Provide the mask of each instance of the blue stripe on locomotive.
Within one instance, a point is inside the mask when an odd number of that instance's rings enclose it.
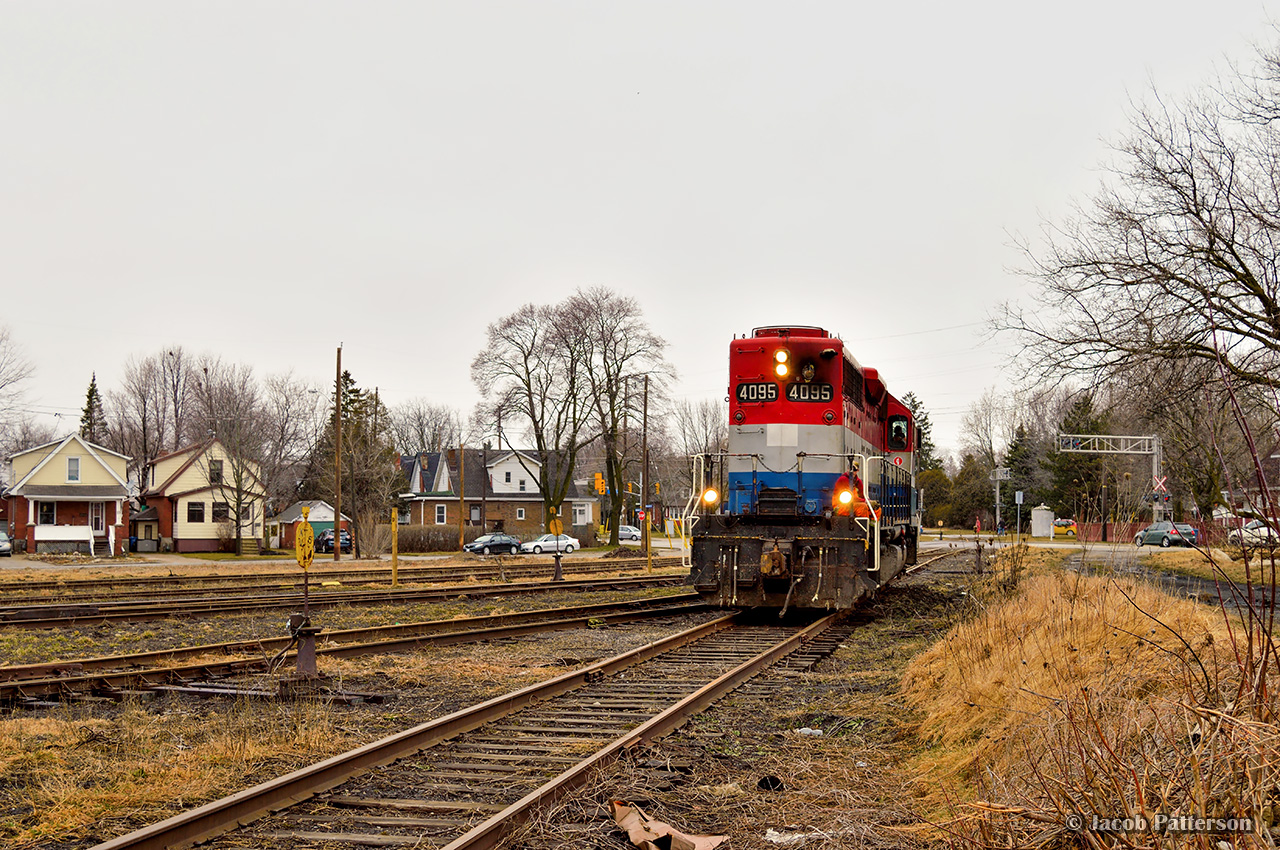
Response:
[[[832,492],[839,473],[798,473],[793,471],[784,473],[766,472],[742,472],[730,473],[727,478],[726,509],[729,514],[755,513],[759,488],[789,488],[798,491],[798,506],[801,513],[808,515],[820,515],[831,506]]]
[[[759,472],[737,472],[728,474],[725,506],[729,515],[755,513],[759,488],[789,488],[798,491],[798,509],[804,515],[819,515],[832,506],[832,493],[839,475],[835,473]],[[878,483],[868,482],[867,490],[868,498],[881,504],[883,520],[909,521],[916,508],[917,492],[907,484]]]

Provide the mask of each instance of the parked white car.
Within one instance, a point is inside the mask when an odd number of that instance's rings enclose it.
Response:
[[[570,553],[582,547],[579,540],[568,535],[562,535],[545,534],[531,541],[521,544],[520,551],[524,553],[540,554],[544,552],[559,552]]]
[[[1241,528],[1232,528],[1228,534],[1228,543],[1237,546],[1271,546],[1276,544],[1278,538],[1276,530],[1260,519],[1252,519]]]

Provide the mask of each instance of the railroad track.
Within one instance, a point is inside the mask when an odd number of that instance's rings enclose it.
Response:
[[[0,607],[0,627],[23,628],[55,628],[88,626],[106,623],[203,616],[231,612],[299,608],[303,603],[303,595],[295,592],[196,599],[169,599],[146,602],[122,601],[73,604],[11,605]],[[464,596],[471,598],[493,597],[557,591],[622,589],[680,584],[688,577],[683,571],[647,574],[643,576],[515,583],[499,585],[455,585],[432,588],[409,588],[367,591],[322,589],[309,594],[309,607],[317,609],[346,605],[368,605],[436,601]]]
[[[116,597],[123,598],[130,592],[140,595],[190,592],[195,588],[211,588],[216,591],[273,587],[302,587],[301,570],[293,570],[265,573],[224,573],[203,575],[127,576],[102,576],[89,579],[50,580],[0,580],[0,597],[30,602],[84,597],[101,598],[105,590],[117,589]],[[524,556],[499,565],[496,558],[461,564],[426,566],[400,565],[396,576],[400,582],[461,581],[470,578],[533,577],[550,576],[555,567],[549,560],[532,560],[544,556]],[[311,570],[312,581],[338,581],[352,583],[389,583],[393,577],[390,567],[358,568],[335,568],[316,563]],[[647,564],[644,558],[607,559],[576,559],[564,560],[564,570],[576,573],[609,571],[620,572],[645,568]],[[680,557],[654,557],[654,569],[669,569],[680,565]],[[33,597],[26,595],[38,591],[47,592],[47,597]]]
[[[76,659],[38,664],[0,667],[0,703],[43,707],[49,697],[72,699],[88,695],[115,698],[154,689],[199,692],[209,684],[192,684],[197,680],[214,680],[219,688],[226,677],[266,671],[271,654],[290,648],[289,637],[238,641],[122,655]],[[317,636],[317,656],[348,657],[405,651],[424,645],[446,646],[585,627],[593,623],[617,624],[710,611],[694,593],[613,603],[545,609],[515,613],[323,632]],[[173,662],[204,656],[238,655],[243,657],[181,664]],[[294,655],[286,654],[282,660],[286,664]]]
[[[296,847],[302,842],[327,842],[324,846],[442,846],[450,850],[494,847],[513,826],[538,808],[584,784],[625,750],[663,736],[734,688],[789,655],[805,650],[810,664],[842,639],[843,634],[826,635],[842,615],[830,615],[801,628],[753,622],[741,613],[722,617],[646,646],[415,727],[102,844],[97,850],[183,847],[215,838],[212,847]],[[236,834],[214,838],[240,826]]]

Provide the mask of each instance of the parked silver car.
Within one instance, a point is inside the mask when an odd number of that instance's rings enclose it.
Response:
[[[1228,533],[1228,543],[1237,546],[1274,546],[1280,538],[1275,529],[1262,520],[1258,519],[1253,519],[1243,525],[1243,527],[1231,529]]]
[[[12,543],[6,532],[0,531],[0,556],[12,556]]]
[[[619,540],[633,540],[637,541],[641,540],[642,536],[640,529],[627,525],[621,525],[618,529]]]
[[[545,534],[531,541],[521,544],[520,549],[521,553],[530,553],[539,554],[545,551],[570,553],[583,547],[578,539],[564,534],[559,535]]]

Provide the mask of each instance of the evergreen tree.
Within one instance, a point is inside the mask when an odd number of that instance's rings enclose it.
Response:
[[[82,438],[91,443],[102,444],[107,436],[107,427],[101,399],[96,383],[96,372],[93,372],[87,392],[85,405],[82,414],[79,433]]]
[[[946,522],[949,518],[952,493],[952,483],[943,469],[928,469],[917,475],[917,486],[923,493],[924,516],[923,521],[926,527],[935,527],[938,521]]]
[[[961,467],[952,484],[948,524],[954,527],[972,529],[976,519],[981,518],[984,528],[991,528],[993,497],[992,485],[989,478],[990,470],[972,454],[966,454],[962,460]]]
[[[390,509],[404,484],[388,411],[377,396],[359,387],[349,371],[344,370],[341,377],[342,431],[342,513],[355,519],[355,552],[358,558],[374,550],[377,524],[385,522]],[[331,405],[328,425],[309,462],[306,477],[300,489],[301,497],[334,501],[334,465],[337,412]]]
[[[1077,517],[1076,512],[1089,513],[1088,506],[1095,502],[1103,482],[1106,468],[1103,456],[1091,454],[1058,451],[1056,447],[1045,456],[1044,466],[1050,472],[1051,480],[1046,500],[1057,516],[1085,519],[1084,515]],[[1106,434],[1109,429],[1109,418],[1105,412],[1095,412],[1092,397],[1086,395],[1077,400],[1070,408],[1060,424],[1059,431],[1065,434]]]
[[[1014,437],[1006,452],[1003,465],[1010,469],[1010,480],[1001,483],[1001,517],[1008,527],[1013,528],[1019,514],[1016,502],[1016,491],[1022,491],[1024,495],[1021,517],[1024,524],[1030,521],[1030,509],[1044,501],[1047,495],[1044,466],[1045,447],[1020,423],[1016,428]]]
[[[931,437],[932,425],[927,412],[923,409],[923,405],[913,392],[909,392],[901,398],[902,404],[910,410],[920,433],[920,439],[917,452],[918,466],[919,471],[942,469],[942,462],[936,452],[936,446]]]

